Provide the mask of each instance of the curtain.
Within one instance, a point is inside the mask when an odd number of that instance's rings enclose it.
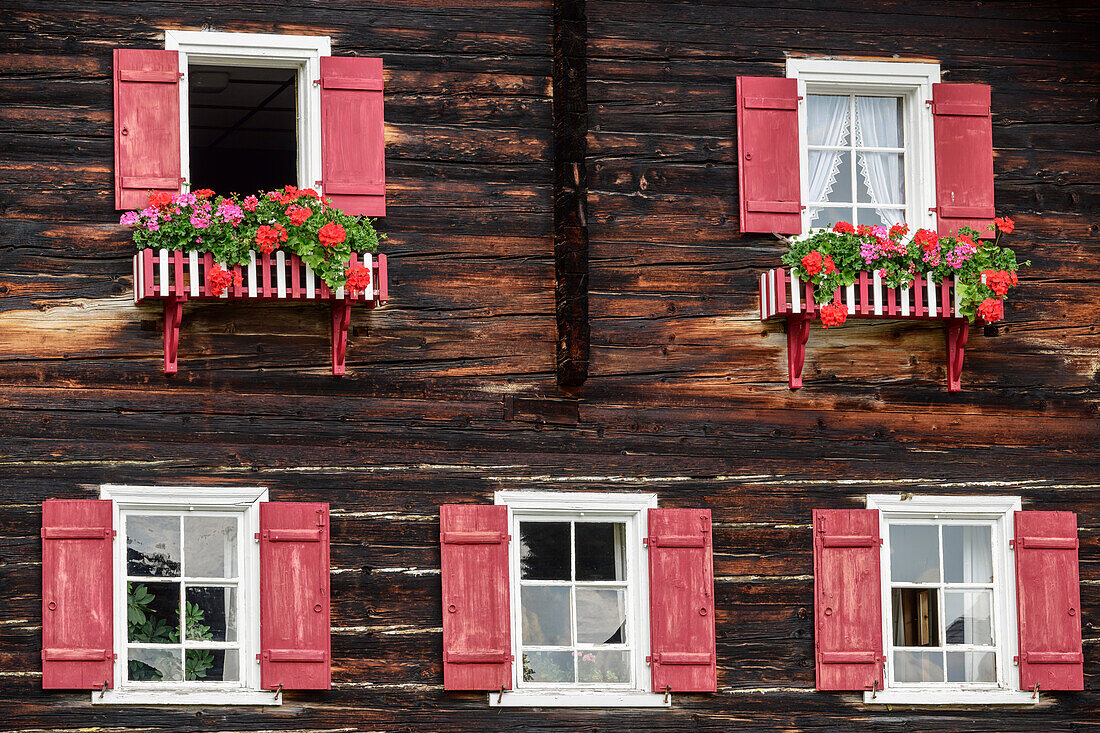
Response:
[[[810,95],[808,99],[807,114],[808,137],[810,145],[838,146],[847,144],[849,128],[849,96]],[[809,180],[809,202],[827,201],[835,182],[844,151],[833,151],[811,150],[808,154]],[[811,208],[809,212],[811,222],[816,216],[819,209]]]
[[[853,134],[855,147],[900,147],[898,124],[898,99],[890,97],[866,97],[856,96],[854,107]],[[872,204],[904,204],[904,194],[901,171],[902,155],[892,153],[862,153],[857,153],[859,167]],[[900,222],[904,213],[901,209],[876,207],[876,212],[885,226]]]
[[[987,583],[993,580],[991,542],[991,529],[985,526],[963,526],[962,531],[962,557],[963,583]],[[989,644],[993,611],[989,606],[990,596],[987,591],[965,592],[964,611],[967,617],[963,630],[963,644]],[[974,652],[964,654],[965,681],[979,681],[991,679],[992,675],[986,653]]]

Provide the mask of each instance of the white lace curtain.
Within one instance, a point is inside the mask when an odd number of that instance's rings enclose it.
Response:
[[[810,145],[837,146],[848,145],[850,101],[847,96],[835,96],[813,95],[808,106],[808,134]],[[809,201],[814,202],[827,202],[836,182],[837,176],[845,151],[810,150],[808,156],[809,178]],[[817,216],[818,209],[810,208],[811,221]]]

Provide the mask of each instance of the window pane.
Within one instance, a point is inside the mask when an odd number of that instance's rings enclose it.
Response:
[[[535,587],[525,586],[521,588],[522,640],[523,645],[556,646],[568,646],[572,645],[570,587]]]
[[[129,582],[127,586],[128,590],[127,605],[128,638],[129,642],[166,644],[179,642],[179,616],[180,588],[178,583],[155,583]]]
[[[159,649],[129,648],[128,653],[128,680],[133,681],[182,681],[181,649]]]
[[[948,682],[996,682],[996,675],[995,654],[991,652],[947,652],[947,674]]]
[[[946,635],[948,644],[992,645],[991,626],[991,591],[969,591],[955,592],[947,591],[945,597]]]
[[[878,225],[889,227],[899,223],[905,223],[905,213],[903,209],[887,209],[863,208],[858,210],[856,223],[874,226]]]
[[[858,203],[870,203],[884,205],[896,205],[905,203],[905,189],[903,167],[903,155],[895,153],[870,153],[856,152],[857,174],[856,179],[857,199]]]
[[[578,651],[578,669],[579,683],[603,683],[622,684],[631,682],[630,665],[630,653],[625,651],[582,651]]]
[[[190,681],[237,681],[239,677],[238,652],[236,650],[188,649],[185,653],[185,680]]]
[[[816,209],[810,208],[811,218],[810,228],[830,228],[836,223],[841,221],[851,223],[855,223],[853,215],[853,210],[849,207],[825,207]]]
[[[933,589],[896,589],[892,590],[892,618],[894,634],[894,644],[898,646],[940,646],[937,591]]]
[[[576,544],[576,579],[580,581],[625,581],[626,573],[625,542],[625,525],[621,523],[600,523],[576,522],[574,529]]]
[[[889,527],[890,538],[891,578],[893,582],[939,582],[939,527],[932,525],[908,525],[894,524]]]
[[[597,589],[580,587],[576,589],[577,617],[577,630],[578,642],[600,644],[618,644],[625,643],[626,601],[626,591],[617,589]]]
[[[808,155],[808,164],[810,172],[810,183],[809,196],[812,203],[828,202],[848,203],[852,202],[852,153],[848,151],[835,151],[809,150]]]
[[[868,97],[856,96],[855,101],[854,135],[857,147],[878,147],[897,148],[903,146],[903,122],[901,114],[902,106],[900,98],[886,97]]]
[[[951,583],[991,583],[993,578],[991,550],[991,529],[988,525],[980,526],[944,525],[943,532],[945,581]]]
[[[942,652],[925,652],[895,651],[894,656],[894,681],[899,682],[944,682],[944,677]]]
[[[178,577],[180,573],[180,522],[178,516],[152,516],[130,515],[126,518],[127,570],[129,575],[140,576]]]
[[[850,98],[846,96],[822,95],[807,95],[807,137],[810,145],[845,146],[849,144],[849,132]]]
[[[521,543],[520,552],[521,577],[525,579],[546,580],[570,580],[570,524],[566,522],[522,522],[520,526]]]
[[[188,586],[186,593],[187,598],[186,613],[186,639],[192,641],[225,641],[232,642],[237,640],[236,598],[236,588],[230,587],[198,586]]]
[[[189,577],[236,577],[237,573],[237,517],[188,517],[184,517],[184,544],[186,556],[186,572]]]
[[[573,651],[524,651],[522,655],[523,667],[523,681],[539,683],[562,682],[575,683],[573,663]]]

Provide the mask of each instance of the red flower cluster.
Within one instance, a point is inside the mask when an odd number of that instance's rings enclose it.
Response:
[[[272,191],[267,194],[269,199],[285,205],[293,202],[299,198],[307,198],[317,200],[321,197],[313,188],[308,188],[299,190],[297,187],[288,185],[281,191]]]
[[[820,307],[820,316],[823,327],[826,328],[842,325],[846,320],[848,313],[847,307],[841,303],[834,302]]]
[[[242,285],[242,276],[236,272],[230,272],[226,270],[219,265],[216,264],[207,271],[207,289],[210,294],[216,296],[221,296],[230,285],[238,287]]]
[[[1008,217],[995,217],[993,220],[994,225],[1003,233],[1012,233],[1014,229],[1014,220]]]
[[[1019,284],[1015,271],[1000,271],[986,270],[981,273],[985,278],[985,284],[999,297],[1003,297],[1007,292],[1010,287]]]
[[[318,233],[318,238],[321,244],[325,246],[334,246],[345,241],[346,237],[346,232],[340,224],[335,222],[330,222],[321,227]]]
[[[201,200],[207,199],[213,196],[216,193],[212,190],[203,188],[192,192],[195,197]]]
[[[899,239],[908,233],[909,229],[908,225],[896,224],[889,229],[889,237],[892,239]]]
[[[162,209],[166,208],[173,203],[173,194],[161,191],[163,192],[150,192],[148,199],[148,206],[158,209]]]
[[[837,222],[833,228],[833,232],[841,234],[855,234],[855,229],[853,225],[847,222]]]
[[[814,250],[802,258],[801,262],[804,270],[811,276],[815,276],[823,271],[826,276],[837,271],[834,261],[829,255],[822,255],[818,250]]]
[[[856,233],[860,236],[872,236],[872,225],[860,225],[856,227]]]
[[[291,204],[286,210],[286,214],[293,225],[300,226],[314,213],[309,208]]]
[[[364,291],[370,288],[371,284],[371,272],[364,266],[359,265],[349,268],[346,272],[346,286],[352,292]]]
[[[978,305],[977,311],[978,315],[987,323],[991,324],[1000,320],[1004,317],[1003,300],[992,298],[988,298]]]
[[[923,251],[927,252],[935,250],[939,244],[939,239],[937,233],[928,229],[918,229],[914,236],[913,241],[920,245]]]
[[[287,230],[281,225],[277,223],[271,226],[265,225],[260,226],[257,230],[255,241],[260,250],[265,254],[269,254],[275,249],[279,247],[280,243],[285,243],[288,238]]]

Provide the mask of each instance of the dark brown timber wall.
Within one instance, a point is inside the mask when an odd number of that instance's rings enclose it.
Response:
[[[587,169],[575,197],[587,198],[590,346],[587,382],[567,393],[557,388],[554,231],[553,9],[550,0],[355,2],[2,2],[0,8],[0,482],[6,499],[0,507],[0,730],[641,730],[818,729],[863,726],[878,730],[1082,730],[1100,721],[1100,332],[1100,153],[1099,14],[1086,3],[829,1],[792,3],[587,1]],[[228,31],[328,34],[338,54],[381,55],[385,60],[391,304],[373,313],[354,312],[347,378],[329,376],[327,313],[317,306],[186,305],[177,377],[161,374],[160,309],[131,305],[130,246],[112,208],[111,48],[162,46],[162,29],[206,26]],[[995,335],[973,329],[960,394],[945,393],[942,327],[858,322],[825,334],[812,328],[803,391],[786,390],[784,333],[757,320],[757,277],[780,253],[769,237],[741,237],[737,226],[734,77],[782,73],[784,52],[938,59],[950,81],[992,84],[998,208],[1017,218],[1012,244],[1031,262]],[[90,706],[87,694],[40,690],[40,501],[52,497],[92,497],[103,483],[266,484],[275,500],[329,500],[333,511],[333,690],[291,695],[280,709],[108,709]],[[536,711],[488,709],[483,695],[443,693],[437,504],[490,501],[496,489],[657,491],[663,504],[714,509],[719,693],[677,696],[671,711]],[[1080,522],[1086,693],[1049,695],[1035,710],[867,710],[857,695],[814,693],[810,511],[815,507],[858,507],[871,492],[1019,493],[1026,507],[1076,511]]]

